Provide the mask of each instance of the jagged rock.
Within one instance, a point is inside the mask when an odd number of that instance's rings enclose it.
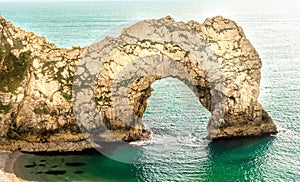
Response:
[[[258,102],[260,79],[261,61],[256,51],[237,24],[230,20],[219,16],[206,20],[203,24],[193,21],[187,23],[176,22],[170,17],[157,20],[151,20],[143,21],[123,30],[122,34],[116,38],[107,37],[100,42],[84,48],[76,47],[69,49],[59,48],[49,42],[44,38],[15,27],[8,21],[0,16],[0,81],[0,139],[0,149],[32,151],[30,147],[40,151],[67,150],[79,150],[94,146],[83,139],[91,135],[103,138],[103,129],[111,131],[116,138],[128,141],[141,139],[145,137],[145,132],[141,118],[147,106],[147,100],[151,95],[152,90],[151,85],[156,80],[171,76],[179,79],[189,86],[198,97],[201,104],[211,112],[212,116],[208,124],[209,137],[214,139],[255,136],[277,132],[276,127],[271,118]],[[64,146],[56,147],[63,142]],[[74,94],[72,98],[72,85]],[[33,144],[26,145],[29,142]]]

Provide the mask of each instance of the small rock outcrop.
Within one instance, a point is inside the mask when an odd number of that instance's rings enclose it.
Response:
[[[127,141],[143,139],[146,132],[141,119],[152,91],[151,84],[157,80],[167,77],[175,77],[187,84],[199,99],[200,103],[211,112],[212,116],[208,123],[209,137],[214,139],[255,136],[277,132],[276,127],[271,118],[258,102],[260,79],[260,71],[262,64],[258,54],[244,34],[241,28],[232,21],[219,16],[206,20],[203,24],[193,21],[187,23],[174,21],[171,17],[155,20],[142,21],[124,30],[120,36],[116,38],[108,37],[101,41],[85,48],[75,47],[69,49],[59,48],[42,37],[15,27],[8,21],[0,16],[0,139],[0,149],[32,151],[55,151],[80,150],[96,146],[85,139],[98,137],[107,138],[107,132],[112,133],[114,137]]]

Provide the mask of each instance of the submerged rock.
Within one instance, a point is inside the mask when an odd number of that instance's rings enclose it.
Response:
[[[195,21],[183,22],[176,22],[170,17],[157,20],[151,20],[143,21],[123,30],[122,34],[116,38],[107,37],[100,42],[84,48],[74,47],[69,49],[59,48],[44,38],[16,27],[10,22],[0,16],[0,139],[0,149],[30,151],[75,151],[98,146],[90,141],[91,138],[110,138],[106,131],[111,131],[114,138],[129,141],[147,138],[141,118],[147,106],[147,100],[151,95],[152,90],[151,85],[156,80],[171,76],[178,78],[189,86],[199,99],[200,103],[213,114],[208,124],[209,137],[214,139],[255,136],[277,132],[276,127],[271,118],[258,102],[260,79],[261,75],[260,71],[262,64],[258,54],[244,34],[242,29],[234,22],[219,16],[207,20],[202,24]],[[75,84],[75,93],[72,98],[72,88]],[[90,78],[94,78],[92,85],[88,85]],[[89,99],[91,103],[84,102]]]

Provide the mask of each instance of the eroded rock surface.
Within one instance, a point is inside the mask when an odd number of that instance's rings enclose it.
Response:
[[[93,146],[84,139],[90,137],[103,137],[110,130],[116,138],[128,141],[142,139],[145,133],[143,123],[141,119],[152,91],[151,85],[154,81],[167,77],[176,77],[190,87],[199,99],[200,103],[211,112],[212,116],[207,126],[210,138],[226,138],[256,136],[277,132],[275,124],[257,100],[259,93],[261,61],[256,51],[244,34],[241,28],[234,22],[219,16],[206,20],[203,24],[193,21],[187,23],[174,21],[171,17],[155,20],[142,21],[124,30],[120,36],[116,38],[108,37],[98,43],[85,48],[75,47],[68,49],[59,48],[49,42],[44,38],[15,27],[4,18],[0,18],[1,42],[0,63],[0,126],[1,148],[12,150],[38,150],[42,151],[55,150],[80,150]],[[75,92],[72,97],[72,85]]]
[[[62,49],[49,42],[43,37],[38,36],[31,32],[27,32],[21,29],[17,28],[10,22],[1,17],[0,20],[0,58],[1,62],[0,67],[0,132],[1,144],[0,148],[11,150],[23,149],[28,151],[33,150],[75,150],[69,145],[73,142],[80,144],[84,139],[74,119],[72,109],[71,96],[72,76],[75,70],[76,63],[83,49],[79,47],[73,47],[70,49]],[[47,143],[43,149],[39,143]],[[89,146],[84,143],[82,147]],[[34,147],[36,143],[40,147]],[[68,145],[63,144],[68,143]]]

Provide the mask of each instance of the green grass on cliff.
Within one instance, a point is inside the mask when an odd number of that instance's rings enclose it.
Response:
[[[3,105],[3,104],[0,100],[0,113],[8,114],[7,113],[9,112],[12,107],[11,105]]]
[[[0,91],[7,92],[14,92],[16,88],[18,88],[21,82],[24,80],[29,68],[30,64],[30,58],[31,52],[24,52],[20,53],[19,57],[16,57],[11,51],[11,46],[7,43],[5,44],[1,43],[0,46]]]
[[[35,109],[33,110],[35,114],[43,115],[48,114],[50,114],[50,112],[48,108],[44,107],[35,107],[37,108],[33,108]]]

